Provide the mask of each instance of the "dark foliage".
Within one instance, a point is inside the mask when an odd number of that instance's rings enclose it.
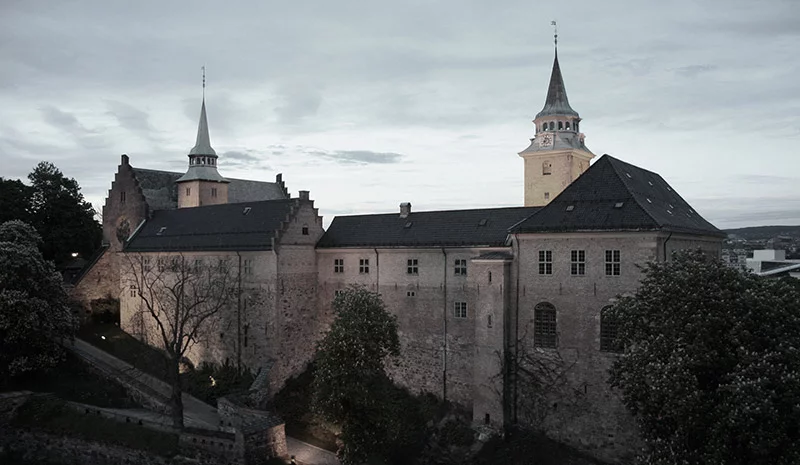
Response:
[[[185,372],[181,375],[184,391],[209,404],[216,406],[217,399],[228,395],[247,391],[255,379],[250,369],[239,370],[234,364],[227,362],[221,366],[209,363],[203,363],[199,368]]]
[[[648,464],[790,465],[800,463],[800,298],[796,288],[777,280],[766,279],[734,270],[697,252],[685,252],[674,256],[671,262],[649,264],[645,269],[641,286],[635,295],[621,298],[611,310],[619,323],[619,336],[626,349],[612,369],[612,384],[622,389],[625,404],[635,416],[648,448],[641,461]]]

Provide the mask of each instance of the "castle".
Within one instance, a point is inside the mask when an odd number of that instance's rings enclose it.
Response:
[[[704,219],[659,175],[605,154],[589,166],[594,154],[586,147],[578,113],[569,104],[556,51],[544,108],[534,117],[535,137],[519,155],[524,161],[524,207],[415,212],[407,201],[395,213],[336,216],[326,231],[307,190],[291,198],[279,174],[274,183],[229,179],[220,176],[202,102],[196,145],[189,152],[189,165],[185,174],[133,168],[124,154],[103,208],[104,251],[76,285],[76,294],[87,301],[109,295],[120,298],[121,328],[148,341],[147,326],[133,321],[142,300],[124,268],[124,258],[137,254],[156,267],[177,256],[189,260],[229,260],[240,280],[241,295],[226,322],[208,330],[189,357],[193,362],[235,360],[265,375],[268,392],[273,393],[290,377],[302,371],[313,355],[314,346],[333,319],[331,303],[336,293],[355,283],[381,294],[388,309],[398,317],[402,356],[388,364],[393,379],[414,391],[426,391],[471,409],[474,423],[496,426],[534,421],[552,436],[604,460],[617,461],[629,457],[638,438],[631,418],[607,383],[607,371],[617,354],[614,323],[602,312],[618,295],[635,290],[642,275],[638,266],[652,260],[668,260],[672,251],[698,247],[718,256],[724,234]],[[521,359],[531,354],[554,363],[559,383],[540,395],[530,393]]]

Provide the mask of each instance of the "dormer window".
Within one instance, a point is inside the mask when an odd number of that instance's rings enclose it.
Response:
[[[159,236],[163,235],[167,228],[166,226],[162,227],[161,227],[157,233]]]
[[[243,215],[248,215],[250,213],[251,209],[251,207],[244,207],[243,211]]]
[[[574,205],[570,205],[566,207],[566,211],[569,212],[573,211],[574,209]]]

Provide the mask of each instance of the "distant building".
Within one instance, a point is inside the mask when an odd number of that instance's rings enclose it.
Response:
[[[754,273],[760,276],[778,277],[783,276],[788,276],[796,278],[800,278],[800,259],[786,259],[786,250],[765,249],[763,250],[753,250],[753,259],[747,259],[747,268]]]
[[[203,102],[196,145],[190,152],[186,174],[133,169],[124,155],[104,207],[105,252],[77,285],[82,296],[111,294],[120,298],[122,328],[144,340],[152,340],[152,322],[136,321],[142,298],[121,269],[127,256],[145,256],[150,267],[164,267],[177,258],[203,263],[226,259],[235,264],[243,295],[227,312],[227,320],[201,336],[189,357],[196,363],[239,357],[244,365],[262,373],[272,394],[291,376],[300,373],[313,356],[314,344],[333,321],[332,299],[349,285],[362,285],[381,294],[389,310],[398,317],[402,356],[388,363],[393,380],[416,392],[427,391],[467,408],[475,424],[498,426],[532,422],[520,409],[529,391],[503,364],[524,352],[550,354],[563,362],[563,383],[548,393],[538,425],[554,438],[609,462],[629,460],[639,439],[632,419],[608,383],[608,368],[618,356],[614,323],[604,311],[618,295],[635,291],[642,276],[640,266],[650,261],[667,261],[675,250],[700,248],[718,257],[725,234],[704,219],[659,175],[605,154],[590,166],[594,155],[586,148],[578,114],[569,104],[556,54],[544,108],[535,117],[535,137],[520,155],[524,160],[525,206],[417,212],[405,201],[398,212],[335,217],[326,232],[307,190],[291,198],[279,175],[275,184],[223,178],[217,171],[218,158],[210,144]]]

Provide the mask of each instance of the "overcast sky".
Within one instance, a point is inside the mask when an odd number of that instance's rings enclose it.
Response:
[[[551,1],[489,0],[327,1],[73,1],[1,0],[0,5],[0,177],[25,178],[38,161],[49,160],[81,184],[85,196],[100,209],[123,152],[136,167],[183,171],[195,137],[201,97],[201,65],[208,67],[206,97],[212,144],[220,156],[219,167],[222,176],[272,181],[281,172],[291,193],[308,189],[327,222],[337,214],[396,211],[400,202],[411,201],[415,211],[424,210],[522,205],[523,197],[523,161],[518,156],[535,132],[531,121],[544,103],[553,57],[551,19],[559,23],[559,57],[570,103],[580,113],[587,146],[598,156],[606,153],[660,174],[691,204],[717,227],[800,223],[800,4],[797,0]]]

